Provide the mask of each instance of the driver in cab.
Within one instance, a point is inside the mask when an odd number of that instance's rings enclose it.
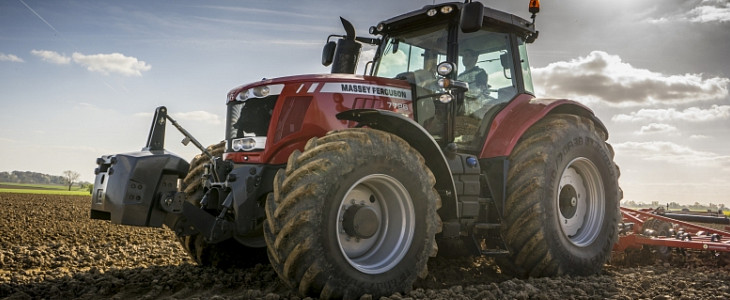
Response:
[[[474,114],[484,106],[488,99],[487,98],[489,94],[488,76],[485,70],[476,65],[479,53],[471,49],[467,49],[462,52],[462,62],[465,67],[465,71],[458,75],[458,80],[468,83],[469,89],[465,94],[464,114],[469,115]]]

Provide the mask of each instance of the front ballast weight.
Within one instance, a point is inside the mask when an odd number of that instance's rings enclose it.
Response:
[[[191,142],[208,156],[212,158],[211,154],[193,137],[173,119],[167,115],[167,109],[163,106],[156,109],[146,145],[141,151],[103,156],[97,159],[96,177],[92,194],[91,219],[111,220],[114,224],[139,226],[160,227],[164,224],[172,225],[183,212],[186,201],[186,195],[178,190],[178,180],[186,175],[189,169],[189,163],[178,156],[164,149],[164,138],[166,124],[168,120],[185,136],[183,144]]]

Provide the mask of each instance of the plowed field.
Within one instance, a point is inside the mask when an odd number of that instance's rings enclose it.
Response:
[[[90,197],[37,195],[0,193],[0,298],[17,299],[93,299],[106,298],[131,299],[301,299],[283,284],[267,264],[245,269],[220,270],[194,265],[179,245],[174,234],[166,228],[141,228],[113,225],[108,222],[88,219]],[[516,279],[501,275],[497,267],[488,258],[432,259],[429,264],[430,276],[418,281],[411,292],[391,295],[391,299],[668,299],[730,299],[730,268],[727,257],[688,252],[674,255],[669,263],[641,253],[630,255],[618,254],[599,276]]]

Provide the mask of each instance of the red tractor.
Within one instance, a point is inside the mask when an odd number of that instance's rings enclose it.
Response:
[[[351,24],[342,18],[346,33],[325,45],[321,62],[332,67],[332,74],[295,76],[263,80],[238,87],[228,93],[225,141],[205,149],[160,107],[156,111],[146,147],[139,152],[102,156],[98,162],[90,217],[128,225],[169,227],[179,236],[182,245],[198,263],[210,265],[269,262],[282,280],[302,294],[328,298],[355,298],[367,293],[376,297],[409,290],[416,278],[426,276],[428,258],[438,255],[492,254],[504,272],[517,276],[590,275],[600,271],[618,237],[620,187],[607,130],[590,109],[574,101],[535,98],[525,45],[537,39],[533,16],[540,8],[531,1],[532,22],[507,13],[488,8],[477,2],[435,4],[388,19],[370,28],[371,37],[357,37]],[[170,122],[205,153],[188,162],[163,149],[166,122]],[[365,76],[354,75],[362,43],[377,46],[376,55],[366,66]]]

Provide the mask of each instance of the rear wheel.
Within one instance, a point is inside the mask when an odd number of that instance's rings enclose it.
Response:
[[[510,256],[497,259],[505,273],[520,276],[549,276],[565,274],[586,275],[598,273],[607,259],[617,238],[620,192],[618,185],[618,169],[612,161],[613,154],[602,133],[597,132],[592,121],[584,117],[573,115],[556,114],[547,116],[532,127],[524,134],[510,156],[511,167],[507,179],[507,196],[502,235],[510,251]]]
[[[218,243],[212,244],[207,243],[204,238],[199,232],[191,235],[179,237],[178,239],[185,250],[195,262],[201,265],[223,268],[240,266],[244,267],[267,262],[265,248],[253,248],[242,245],[233,238]],[[203,187],[202,176],[204,169],[204,165],[211,162],[205,154],[199,154],[193,158],[190,164],[190,169],[183,181],[182,187],[187,196],[187,200],[198,208],[205,192]],[[223,142],[209,146],[206,150],[215,157],[221,157],[225,149],[225,142]]]
[[[310,140],[302,153],[295,151],[291,156],[285,170],[280,170],[275,179],[274,192],[266,201],[267,220],[264,230],[271,263],[281,279],[304,295],[311,295],[323,298],[357,298],[366,293],[378,297],[409,290],[417,277],[426,275],[428,257],[436,254],[435,234],[441,227],[436,211],[440,205],[440,199],[433,187],[435,180],[420,154],[403,140],[395,135],[371,129],[350,129],[330,133],[322,138]]]

